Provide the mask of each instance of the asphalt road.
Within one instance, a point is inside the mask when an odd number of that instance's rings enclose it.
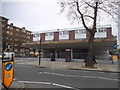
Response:
[[[118,73],[112,73],[104,72],[92,71],[76,70],[59,70],[44,68],[36,66],[35,66],[24,64],[15,63],[15,77],[14,79],[25,84],[25,88],[56,88],[73,89],[78,90],[76,89],[83,88],[118,88],[118,81],[119,83],[118,77]],[[81,90],[83,89],[80,89]]]

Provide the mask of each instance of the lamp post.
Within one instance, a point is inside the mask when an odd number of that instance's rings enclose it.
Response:
[[[41,39],[40,37],[39,44],[39,65],[40,67],[41,57]]]

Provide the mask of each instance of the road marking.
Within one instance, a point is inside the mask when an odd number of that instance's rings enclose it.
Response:
[[[52,73],[50,74],[61,76],[66,76],[64,74]]]
[[[40,72],[37,74],[42,74],[44,72]]]
[[[97,78],[108,80],[113,80],[109,78],[100,77]]]
[[[48,72],[42,72],[45,74],[51,74]]]
[[[94,79],[98,78],[100,79],[109,80],[120,81],[120,80],[116,79],[107,78],[103,77],[91,76],[82,76],[72,75],[68,75],[56,73],[43,72],[39,72],[38,74],[48,74],[60,76],[62,76],[66,77],[64,76],[69,77],[75,77],[73,78],[77,77],[76,78],[80,77],[91,78],[96,78]],[[98,72],[101,73],[105,73],[103,72]]]
[[[17,80],[17,78],[12,79],[15,80]]]
[[[112,80],[119,81],[120,81],[120,80],[116,79],[112,79]]]
[[[77,90],[77,89],[74,88],[69,86],[59,84],[55,83],[45,82],[41,82],[29,81],[17,81],[23,83],[38,84],[42,84],[51,85],[58,86],[64,88],[69,88]]]
[[[41,84],[47,84],[48,85],[52,83],[47,82],[40,82],[28,81],[19,81],[17,82],[28,83]]]
[[[79,77],[81,76],[73,75],[65,75],[68,77]]]
[[[93,78],[98,78],[95,76],[83,76],[81,77]]]
[[[100,73],[105,73],[103,72],[97,72]]]
[[[68,86],[59,84],[53,83],[51,84],[53,85],[65,88],[72,88],[73,90],[73,87]]]
[[[118,73],[117,73],[111,73],[109,74],[118,75]]]

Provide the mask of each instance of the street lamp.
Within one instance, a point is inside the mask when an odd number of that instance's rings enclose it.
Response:
[[[39,44],[39,65],[40,67],[41,57],[41,39],[40,37]]]

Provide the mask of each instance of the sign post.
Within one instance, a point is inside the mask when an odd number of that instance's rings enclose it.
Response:
[[[7,90],[9,88],[13,81],[14,73],[14,54],[11,54],[11,58],[7,60],[4,59],[4,53],[2,56],[2,84]]]

